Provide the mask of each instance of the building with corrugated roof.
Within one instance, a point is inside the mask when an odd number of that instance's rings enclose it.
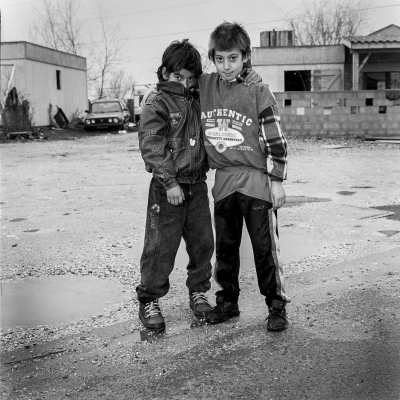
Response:
[[[260,37],[261,47],[252,48],[252,61],[254,68],[269,85],[274,92],[297,91],[314,91],[370,90],[389,89],[400,89],[400,27],[392,24],[366,36],[358,36],[344,37],[340,45],[314,46],[296,46],[293,31],[273,31],[261,32]]]

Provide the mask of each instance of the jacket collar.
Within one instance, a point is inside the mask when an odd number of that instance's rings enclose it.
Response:
[[[173,94],[184,97],[188,97],[188,92],[182,84],[178,82],[161,82],[157,84],[157,90],[160,90],[168,93]]]
[[[188,99],[192,97],[196,100],[200,99],[199,98],[198,88],[198,84],[195,85],[190,88],[192,90],[188,91],[181,83],[177,82],[161,82],[157,84],[157,90],[158,90],[171,94],[177,95],[182,97]]]

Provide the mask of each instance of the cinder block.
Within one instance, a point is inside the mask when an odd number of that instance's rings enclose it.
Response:
[[[364,107],[360,107],[360,114],[379,114],[379,106],[366,106]]]
[[[285,130],[299,129],[299,128],[301,125],[301,123],[295,122],[285,122],[280,125],[282,125],[282,129]]]
[[[400,114],[394,113],[390,113],[388,111],[387,114],[382,114],[385,116],[386,120],[391,121],[400,121]],[[388,110],[389,110],[388,108],[387,112]]]
[[[290,92],[275,92],[274,95],[277,101],[290,98]]]
[[[394,121],[388,121],[381,124],[383,128],[394,130],[397,130],[400,134],[400,122]]]
[[[297,108],[288,107],[283,109],[285,110],[284,113],[286,115],[297,115]]]
[[[393,106],[389,107],[391,106],[387,107],[387,113],[390,114],[394,114],[399,116],[400,119],[400,106]]]
[[[330,130],[337,130],[341,129],[341,125],[340,123],[332,122],[326,122],[324,123],[323,124],[323,129]]]
[[[365,136],[365,134],[366,130],[361,129],[353,130],[350,129],[350,130],[343,131],[343,133],[344,131],[346,136],[361,137]]]
[[[311,107],[311,100],[309,99],[292,99],[292,107]]]
[[[306,130],[312,130],[310,131],[321,130],[323,128],[322,123],[313,123],[306,122],[302,123],[302,128]]]
[[[314,92],[302,92],[304,93],[303,98],[309,100],[311,100],[314,96]]]
[[[333,106],[332,109],[332,115],[335,115],[342,114],[342,113],[345,108],[346,107]]]
[[[365,94],[365,98],[371,98],[376,99],[377,97],[377,91],[362,91],[360,92]]]
[[[383,136],[387,136],[388,134],[387,130],[383,129],[373,129],[371,128],[366,130],[366,135],[369,136],[379,136],[379,135]]]
[[[290,95],[289,98],[293,100],[300,100],[304,98],[304,94],[303,93],[305,92],[287,92],[291,94]]]
[[[361,128],[364,129],[372,129],[379,130],[380,128],[380,123],[378,122],[361,122]]]
[[[309,117],[305,115],[304,116],[292,115],[289,117],[289,121],[292,122],[294,122],[298,123],[307,122],[309,121]]]
[[[366,129],[361,125],[364,123],[360,122],[341,122],[340,125],[341,129],[346,130],[353,130]]]
[[[341,122],[345,122],[350,121],[349,117],[350,116],[346,114],[342,114],[337,117],[339,117],[339,121]],[[357,116],[359,114],[354,114],[356,115],[351,115],[351,117]]]
[[[365,99],[347,99],[346,103],[346,107],[357,106],[366,106]]]
[[[312,107],[304,109],[305,114],[308,115],[317,115],[318,113],[318,109],[314,107]]]
[[[328,133],[329,137],[340,137],[349,136],[348,131],[342,130],[329,130]]]

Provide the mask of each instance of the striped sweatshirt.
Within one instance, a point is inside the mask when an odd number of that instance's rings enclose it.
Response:
[[[287,143],[279,123],[280,119],[278,106],[275,98],[267,84],[261,83],[254,84],[248,87],[243,85],[240,78],[230,82],[223,80],[216,72],[208,75],[203,75],[199,80],[201,112],[201,119],[205,145],[211,169],[220,169],[235,166],[245,166],[257,169],[269,175],[270,179],[281,181],[287,178]]]

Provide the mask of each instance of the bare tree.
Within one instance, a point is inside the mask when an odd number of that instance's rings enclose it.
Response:
[[[98,99],[106,96],[105,88],[107,80],[111,79],[113,74],[116,73],[115,68],[122,64],[126,43],[122,36],[120,28],[118,24],[111,24],[109,17],[109,12],[103,8],[102,3],[98,0],[97,3],[97,8],[99,28],[99,33],[96,37],[92,35],[94,52],[93,53],[93,74],[90,82],[94,89]]]
[[[81,38],[82,22],[78,17],[80,6],[79,0],[59,0],[55,1],[49,0],[43,0],[41,8],[35,7],[36,17],[29,30],[29,35],[32,41],[36,42],[57,50],[63,51],[77,55],[81,55],[83,51],[83,46],[80,39]]]
[[[111,76],[108,82],[109,87],[105,91],[109,97],[120,98],[124,98],[128,92],[132,91],[134,86],[135,82],[131,75],[127,75],[122,68],[115,73]]]
[[[310,3],[303,2],[303,11],[290,20],[290,27],[295,33],[296,45],[330,45],[339,44],[342,37],[349,36],[356,34],[360,27],[367,20],[370,1],[352,0],[327,0],[322,2],[315,0]]]
[[[111,23],[109,10],[105,9],[100,0],[97,0],[97,13],[89,30],[85,27],[79,15],[81,0],[42,0],[41,5],[35,9],[36,16],[30,30],[30,37],[33,42],[58,50],[86,57],[87,61],[87,66],[88,85],[90,96],[100,98],[109,95],[105,89],[118,87],[117,81],[120,86],[117,92],[126,95],[123,87],[130,84],[133,79],[120,72],[125,61],[124,56],[126,43],[122,36],[122,32],[118,24]],[[82,41],[83,37],[92,39],[89,41]]]

